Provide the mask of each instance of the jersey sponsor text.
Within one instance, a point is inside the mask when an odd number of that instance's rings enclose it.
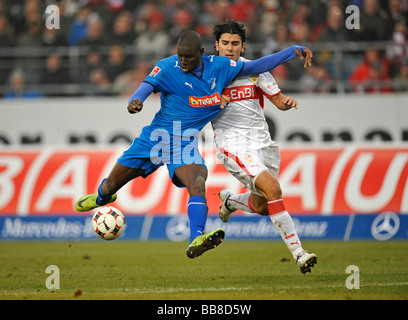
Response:
[[[243,100],[248,99],[259,99],[263,96],[256,90],[256,85],[246,85],[244,86],[239,86],[235,87],[227,88],[223,91],[223,95],[229,95],[231,99],[231,102]]]
[[[190,106],[195,107],[206,107],[220,104],[221,102],[221,98],[219,93],[217,92],[210,96],[198,97],[194,97],[190,96],[189,98],[189,102]]]

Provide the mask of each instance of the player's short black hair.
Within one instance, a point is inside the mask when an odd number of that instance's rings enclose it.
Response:
[[[203,47],[202,40],[201,36],[196,32],[192,30],[186,30],[179,35],[177,42],[177,46],[182,45],[186,45],[194,47],[198,50],[202,48]]]
[[[220,41],[219,40],[222,34],[226,33],[235,34],[239,35],[242,41],[242,43],[245,43],[246,37],[246,30],[245,25],[241,22],[234,20],[231,19],[226,22],[227,23],[215,25],[213,29],[213,35],[216,41]]]

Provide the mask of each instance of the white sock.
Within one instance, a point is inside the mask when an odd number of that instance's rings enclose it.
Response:
[[[254,209],[252,205],[251,195],[251,191],[246,193],[240,194],[232,194],[228,199],[227,203],[227,207],[231,209],[232,210],[241,210],[243,211],[255,213]]]
[[[297,233],[292,219],[290,215],[284,208],[283,203],[281,198],[277,200],[269,201],[268,205],[270,213],[270,218],[272,222],[280,233],[282,239],[292,254],[295,259],[299,253],[303,251],[300,240]],[[280,210],[282,209],[284,210],[277,213],[276,214],[276,210]]]

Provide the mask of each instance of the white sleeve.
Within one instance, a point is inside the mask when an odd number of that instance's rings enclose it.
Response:
[[[266,72],[259,75],[259,78],[256,85],[261,89],[266,97],[269,98],[281,92],[281,91],[276,81],[270,72]]]

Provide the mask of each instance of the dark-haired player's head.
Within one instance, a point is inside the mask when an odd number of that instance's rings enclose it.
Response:
[[[222,34],[227,33],[232,34],[236,34],[240,36],[242,43],[245,43],[246,39],[246,29],[244,24],[238,21],[234,20],[228,20],[226,23],[222,24],[215,25],[213,31],[213,35],[215,39],[215,41],[219,41],[222,35]]]
[[[246,30],[244,24],[238,21],[234,20],[228,20],[227,23],[214,26],[213,35],[215,39],[215,48],[219,56],[224,56],[228,57],[233,60],[238,60],[241,54],[244,53],[246,36]]]

